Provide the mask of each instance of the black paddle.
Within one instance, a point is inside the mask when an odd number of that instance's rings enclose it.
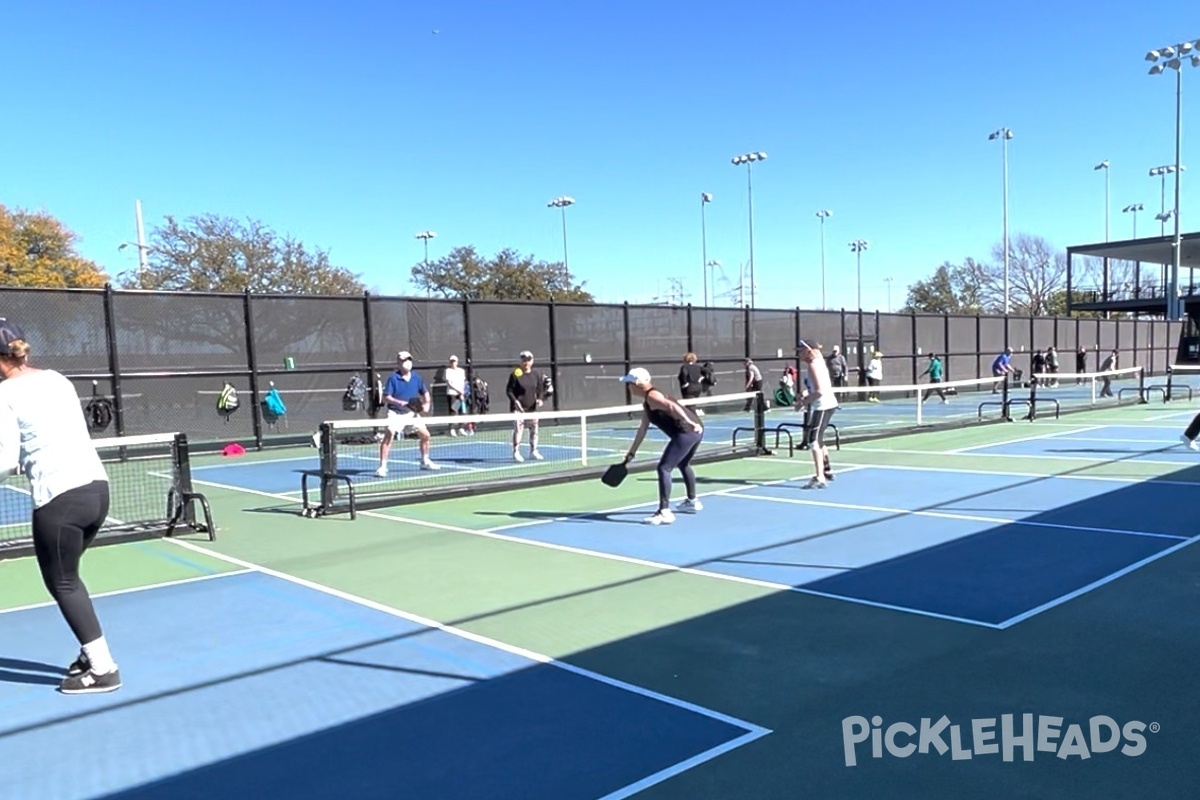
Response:
[[[619,486],[628,474],[627,462],[623,462],[609,466],[601,476],[601,481],[606,485],[614,488]]]

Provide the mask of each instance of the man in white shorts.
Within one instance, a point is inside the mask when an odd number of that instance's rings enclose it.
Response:
[[[387,408],[387,429],[380,445],[380,462],[375,474],[379,477],[386,477],[388,473],[388,456],[394,437],[412,432],[418,436],[422,470],[438,470],[440,466],[431,461],[429,454],[430,446],[430,435],[424,424],[419,421],[418,410],[422,413],[428,412],[431,400],[429,391],[419,374],[413,371],[412,355],[406,351],[400,351],[397,358],[398,366],[389,378],[385,390],[384,402]]]

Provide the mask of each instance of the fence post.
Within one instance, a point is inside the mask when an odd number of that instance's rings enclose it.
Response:
[[[623,302],[623,336],[624,344],[623,349],[624,365],[626,375],[632,367],[631,359],[630,332],[630,318],[629,301]],[[626,395],[626,403],[629,404],[631,400],[630,388],[628,384],[624,384]]]
[[[464,330],[464,355],[466,370],[466,375],[468,382],[473,381],[474,377],[472,337],[470,317],[470,298],[464,297],[462,301],[463,324]]]
[[[558,364],[556,326],[556,308],[553,296],[551,296],[548,307],[549,321],[549,351],[551,380],[555,390],[552,396],[553,410],[559,410],[559,395],[558,388],[560,384],[558,376]]]
[[[943,344],[942,354],[944,361],[945,372],[944,379],[947,382],[954,379],[951,374],[950,363],[951,365],[950,352],[950,316],[947,314],[943,314]]]
[[[251,294],[250,289],[246,289],[243,295],[245,328],[246,332],[247,355],[251,400],[251,408],[253,432],[256,449],[263,449],[263,438],[260,402],[258,369],[255,342]]]
[[[691,303],[686,304],[686,341],[687,339],[686,352],[695,352],[693,322],[693,307]]]
[[[123,436],[125,432],[122,383],[116,332],[116,324],[114,310],[114,291],[111,283],[106,283],[104,290],[104,300],[103,304],[105,320],[105,330],[108,360],[112,383],[115,431],[117,436]]]
[[[910,314],[913,349],[912,366],[912,382],[914,385],[918,383],[918,355],[917,351],[920,349],[917,343],[917,318],[915,312]],[[921,393],[918,392],[918,398]]]
[[[977,313],[976,316],[975,334],[976,374],[977,379],[982,377],[982,361],[983,355],[981,349],[982,342],[981,321],[981,315]]]
[[[800,307],[797,305],[794,315],[794,342],[791,350],[790,361],[795,366],[798,376],[800,363],[797,353],[798,344],[802,337],[801,320],[801,314]],[[832,348],[833,343],[829,343],[828,347]],[[796,387],[797,394],[800,387]]]
[[[374,340],[373,335],[373,322],[371,306],[371,296],[369,291],[364,291],[363,305],[364,317],[367,374],[364,384],[371,388],[372,395],[375,384],[376,365]],[[372,403],[363,404],[365,409],[371,409]]]
[[[744,316],[744,358],[752,358],[751,345],[752,329],[751,314],[751,310],[748,306],[743,308]]]

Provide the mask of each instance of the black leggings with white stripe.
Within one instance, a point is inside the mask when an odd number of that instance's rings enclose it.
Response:
[[[688,499],[696,499],[696,489],[695,474],[691,467],[691,461],[702,440],[702,434],[695,432],[673,434],[659,461],[657,469],[659,492],[659,510],[669,509],[672,486],[671,473],[675,468],[679,469],[684,480]]]
[[[32,529],[36,557],[46,587],[81,645],[95,641],[102,636],[102,630],[86,587],[79,575],[79,564],[83,553],[94,539],[107,516],[110,498],[108,482],[97,481],[62,493],[33,512]]]

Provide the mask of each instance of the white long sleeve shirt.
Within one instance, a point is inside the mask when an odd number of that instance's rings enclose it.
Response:
[[[7,475],[19,466],[31,483],[34,508],[40,508],[62,493],[98,481],[108,481],[107,474],[89,435],[78,395],[68,379],[54,370],[35,370],[0,381],[0,471]]]

